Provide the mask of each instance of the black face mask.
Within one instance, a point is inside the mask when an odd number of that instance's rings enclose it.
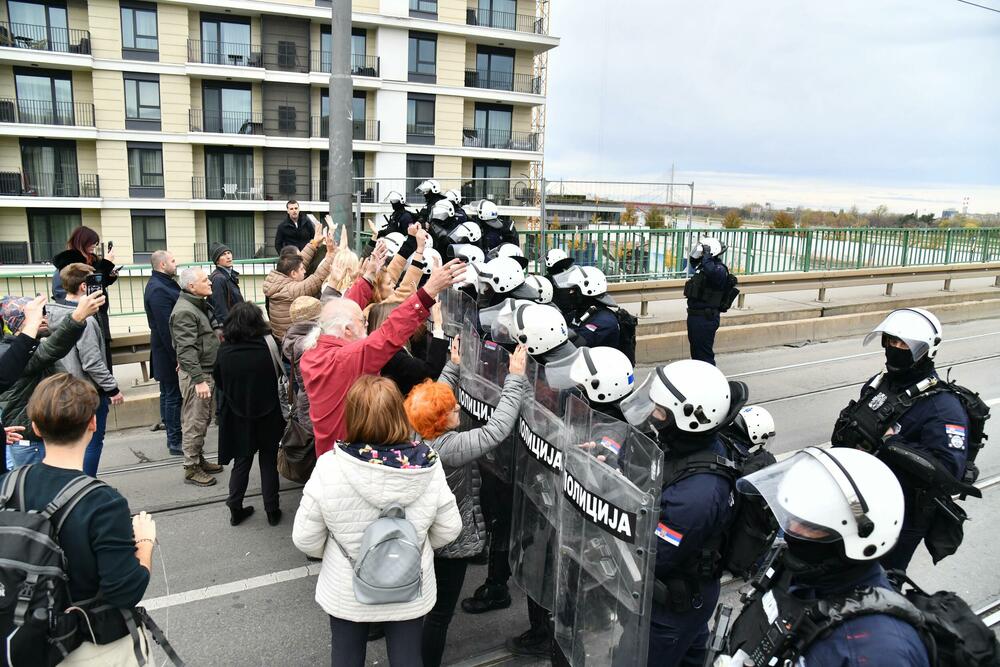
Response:
[[[403,211],[405,209],[405,205],[401,202],[392,202],[391,205],[394,211],[399,212]]]
[[[908,370],[913,367],[915,363],[910,350],[898,348],[891,346],[885,346],[886,367],[889,372],[903,372]]]
[[[553,304],[566,315],[572,316],[576,312],[579,302],[579,291],[574,288],[555,288],[553,295]]]
[[[786,532],[785,539],[790,553],[796,560],[809,565],[821,565],[831,561],[843,559],[843,545],[841,541],[823,542],[801,538]]]

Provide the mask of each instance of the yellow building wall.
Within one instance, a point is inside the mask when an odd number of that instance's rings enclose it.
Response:
[[[194,261],[194,245],[197,240],[196,212],[188,210],[165,210],[167,239],[167,247],[173,254],[178,263],[188,263]],[[202,213],[202,238],[204,238],[204,217]]]
[[[516,50],[514,68],[515,75],[520,74],[528,75],[529,76],[533,74],[533,55],[531,51],[523,50]]]
[[[192,86],[184,76],[166,75],[160,74],[161,126],[163,132],[170,132],[185,133],[189,131],[189,110],[193,108],[192,99]]]
[[[88,17],[91,36],[91,47],[94,58],[109,58],[120,59],[122,54],[120,6],[116,0],[91,0],[84,10]],[[162,28],[158,31],[162,34]]]
[[[91,73],[88,71],[74,70],[72,73],[72,87],[73,101],[76,103],[93,103],[93,85]]]
[[[77,165],[78,173],[82,175],[99,174],[95,141],[76,141]],[[103,181],[103,174],[100,179]]]
[[[190,105],[190,109],[203,110],[202,80],[193,78],[191,78],[189,83]],[[162,95],[162,87],[161,89],[161,97]]]
[[[115,241],[117,246],[118,239],[112,236],[104,238],[101,214],[101,209],[83,209],[81,212],[81,224],[95,230],[101,238],[101,243],[111,240]]]
[[[456,181],[462,177],[462,157],[450,156],[436,155],[434,161],[434,178],[441,181],[444,189],[456,188]]]
[[[98,128],[119,130],[124,128],[125,106],[123,72],[102,70],[92,70],[92,82],[96,124]]]
[[[192,174],[194,178],[201,179],[205,178],[205,153],[204,146],[196,144],[191,146],[192,150],[192,165],[193,169]]]
[[[89,30],[88,10],[87,3],[83,0],[70,0],[66,3],[67,13],[67,25],[70,30]]]
[[[131,211],[127,209],[104,209],[93,213],[99,214],[102,242],[114,241],[115,264],[133,264],[133,245],[131,221]],[[84,211],[85,218],[89,211]],[[84,224],[88,224],[85,220]]]
[[[21,171],[20,143],[17,137],[0,137],[0,171]]]
[[[197,17],[197,11],[193,10],[189,11],[184,5],[176,4],[158,3],[157,12],[159,55],[160,62],[169,63],[183,63],[187,61],[188,50],[187,43],[189,36],[194,39],[200,39],[200,30],[196,23],[194,31],[189,33],[189,13]]]
[[[22,208],[0,208],[0,241],[9,242],[22,242],[28,240],[29,236],[28,232],[26,211]]]
[[[512,120],[512,130],[516,132],[530,132],[532,128],[532,111],[530,107],[515,106],[513,109]]]
[[[193,145],[184,143],[163,143],[164,193],[167,199],[188,199],[192,197],[193,155]],[[204,169],[204,162],[202,157],[202,172]]]
[[[435,144],[443,146],[462,146],[463,114],[463,108],[464,102],[463,98],[453,96],[437,95],[435,102]]]
[[[354,12],[371,13],[378,13],[380,8],[379,0],[354,0],[352,4],[352,9]]]
[[[252,113],[259,115],[263,113],[262,85],[256,82],[251,85],[251,91]]]
[[[466,41],[464,37],[445,35],[438,35],[437,46],[437,77],[436,81],[438,85],[464,86],[464,73],[466,66]]]
[[[127,197],[129,193],[129,185],[127,151],[126,141],[117,141],[97,140],[96,145],[96,152],[98,172],[100,176],[101,196],[106,197]]]
[[[438,21],[455,24],[466,25],[466,11],[467,7],[463,0],[438,0]]]
[[[9,66],[0,67],[0,97],[13,99],[16,98],[16,90],[15,79],[13,73],[13,68]]]

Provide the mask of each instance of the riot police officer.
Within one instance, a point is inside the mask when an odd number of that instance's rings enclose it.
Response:
[[[446,199],[441,189],[440,183],[434,179],[428,179],[419,184],[416,188],[416,192],[420,193],[424,197],[425,205],[417,214],[416,219],[422,223],[429,223],[431,211],[436,203]]]
[[[657,529],[656,578],[651,616],[649,666],[703,665],[709,621],[720,593],[721,566],[719,554],[725,531],[731,519],[735,489],[730,478],[707,472],[685,474],[688,458],[709,452],[724,458],[725,451],[718,439],[717,431],[733,420],[746,401],[746,386],[739,382],[731,382],[716,368],[702,361],[682,360],[653,370],[645,382],[620,404],[628,422],[651,433],[664,450],[664,470],[660,520]]]
[[[867,599],[878,600],[879,610],[908,609],[908,602],[893,590],[879,561],[895,545],[904,513],[903,493],[893,473],[881,461],[861,451],[808,447],[788,459],[742,478],[737,485],[740,492],[762,496],[785,532],[786,551],[779,547],[755,582],[755,590],[726,638],[725,657],[714,664],[743,666],[752,654],[749,664],[794,664],[823,667],[923,667],[929,665],[928,653],[916,629],[898,615],[889,613],[835,614],[831,612],[853,598],[853,607],[862,607]]]
[[[969,391],[940,379],[935,369],[934,361],[943,339],[941,323],[931,312],[917,307],[894,310],[864,338],[866,343],[879,338],[885,352],[885,370],[874,377],[863,388],[858,401],[853,401],[840,414],[831,439],[834,447],[851,447],[874,453],[896,473],[903,490],[906,511],[899,540],[894,550],[881,559],[887,569],[906,569],[919,543],[923,540],[936,561],[957,549],[958,543],[947,538],[956,532],[945,528],[965,513],[951,500],[951,494],[981,495],[971,484],[975,481],[974,466],[969,466],[970,477],[966,477],[970,447],[979,445],[970,441],[970,419],[962,399]],[[937,524],[940,530],[931,530]]]
[[[474,216],[484,228],[483,247],[484,251],[488,253],[493,249],[505,243],[509,243],[518,246],[519,242],[518,233],[513,223],[510,219],[499,218],[498,209],[495,203],[489,200],[484,199],[475,203]]]
[[[551,281],[555,282],[555,277],[565,272],[574,265],[574,260],[563,250],[559,248],[552,248],[547,251],[545,260],[546,268],[546,275]]]
[[[454,189],[449,189],[444,193],[445,199],[452,203],[454,208],[457,221],[460,224],[467,221],[469,217],[461,204],[462,197],[459,191]]]
[[[720,436],[729,443],[735,446],[742,456],[747,456],[750,451],[756,448],[766,448],[771,442],[775,436],[775,423],[772,415],[764,408],[760,406],[746,406],[740,410],[735,420],[729,425],[722,429]]]
[[[553,301],[563,312],[572,330],[574,343],[580,346],[594,347],[603,346],[618,347],[620,329],[618,319],[611,309],[617,307],[615,301],[607,294],[608,284],[605,274],[598,268],[589,266],[574,266],[560,274],[556,275],[554,279],[556,289]]]
[[[634,367],[625,354],[616,348],[602,346],[593,348],[582,347],[569,357],[545,365],[546,382],[555,389],[576,387],[582,390],[590,407],[597,411],[623,422],[626,421],[620,406],[621,401],[629,395],[634,387]]]
[[[378,232],[377,238],[381,238],[389,233],[394,232],[406,233],[410,225],[414,223],[415,219],[412,213],[406,207],[405,197],[399,192],[393,191],[387,196],[387,200],[391,205],[393,212],[388,218],[388,225],[383,229]]]
[[[730,275],[728,269],[721,259],[721,255],[725,252],[725,248],[717,238],[705,237],[699,240],[689,255],[690,265],[695,269],[684,286],[684,294],[687,299],[687,329],[691,358],[715,365],[714,346],[715,336],[720,324],[720,310],[728,308],[727,293],[730,286]]]

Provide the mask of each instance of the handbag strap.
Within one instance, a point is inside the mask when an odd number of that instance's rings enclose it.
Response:
[[[269,349],[276,376],[279,380],[283,377],[287,378],[283,365],[280,359],[280,355],[276,343],[271,335],[266,335],[264,338]]]

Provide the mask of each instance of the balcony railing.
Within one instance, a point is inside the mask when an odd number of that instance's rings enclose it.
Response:
[[[261,47],[253,44],[195,40],[188,39],[188,62],[207,64],[258,68],[263,66]]]
[[[519,132],[504,130],[465,128],[463,132],[463,146],[468,147],[495,149],[527,151],[533,152],[538,151],[538,134],[531,132]]]
[[[45,100],[37,100],[0,98],[0,123],[38,124],[94,127],[94,105],[89,103],[56,102]]]
[[[0,22],[0,47],[7,47],[67,53],[91,54],[90,32],[86,30],[70,29],[31,24]]]
[[[488,27],[543,35],[547,34],[544,20],[535,16],[471,8],[467,8],[467,25]]]
[[[356,141],[380,141],[380,121],[372,119],[366,120],[356,120],[352,121],[352,138]],[[329,137],[329,116],[312,116],[312,136],[325,138]]]
[[[379,185],[377,181],[372,179],[361,179],[355,178],[353,181],[353,192],[352,199],[356,199],[358,191],[361,193],[361,203],[376,203],[380,201],[379,194]],[[312,200],[317,201],[326,201],[328,198],[328,184],[326,180],[314,180],[312,183]]]
[[[369,56],[362,54],[352,54],[351,59],[351,75],[358,76],[372,77],[376,78],[380,76],[380,60],[378,56]],[[319,51],[315,51],[312,55],[312,71],[328,73],[332,72],[332,54]]]
[[[435,125],[432,123],[412,123],[414,124],[407,123],[407,135],[421,137],[429,137],[433,138],[435,135]]]
[[[199,132],[254,135],[264,135],[263,127],[262,114],[250,112],[211,112],[205,113],[200,109],[189,109],[190,132]]]
[[[192,199],[222,200],[265,200],[263,178],[256,178],[236,177],[232,178],[204,177],[192,177]]]
[[[522,93],[541,94],[541,78],[525,74],[513,74],[506,72],[473,69],[466,70],[465,79],[466,87],[500,90]]]
[[[232,251],[234,259],[238,260],[245,259],[251,259],[267,257],[269,253],[273,254],[273,249],[267,244],[259,244],[254,242],[240,241],[225,241],[224,245]],[[208,251],[213,244],[207,243],[194,243],[194,262],[207,262],[212,261]]]
[[[512,183],[508,180],[492,180],[486,179],[463,184],[461,191],[462,199],[468,201],[482,199],[487,199],[501,206],[511,205],[515,197],[512,196]]]
[[[95,174],[32,173],[2,172],[0,176],[0,195],[17,196],[60,197],[100,197],[99,175]]]

